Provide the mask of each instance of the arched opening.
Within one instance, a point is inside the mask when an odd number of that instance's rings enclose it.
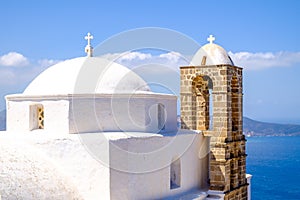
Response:
[[[29,114],[30,114],[29,119],[30,120],[29,125],[29,129],[31,130],[40,129],[44,129],[44,106],[41,104],[33,104],[35,105],[30,105]]]
[[[231,102],[232,120],[232,131],[238,131],[239,129],[240,113],[239,96],[239,84],[238,79],[236,75],[233,75],[231,82]]]
[[[213,90],[211,85],[211,89],[209,86],[209,130],[212,130],[213,128]]]
[[[157,114],[159,115],[157,115],[158,121],[158,130],[164,130],[165,128],[165,124],[166,120],[165,115],[165,106],[163,104],[159,103],[158,106]]]
[[[213,98],[212,94],[213,86],[212,80],[207,76],[198,76],[193,80],[192,84],[192,88],[193,94],[192,98],[193,102],[192,102],[194,113],[195,119],[195,123],[193,128],[197,130],[208,130],[212,129],[213,125]]]
[[[181,165],[180,158],[176,157],[172,159],[172,162],[170,168],[170,189],[174,189],[180,187],[181,185]]]

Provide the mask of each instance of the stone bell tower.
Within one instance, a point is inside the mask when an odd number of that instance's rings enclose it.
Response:
[[[242,120],[243,114],[242,106],[243,98],[242,73],[242,68],[235,66],[225,50],[220,46],[213,43],[215,38],[211,35],[208,39],[209,43],[205,45],[197,52],[189,66],[180,67],[181,79],[181,119],[182,123],[181,128],[201,131],[206,136],[210,137],[209,181],[209,194],[221,196],[225,199],[247,199],[246,161],[245,145],[246,141],[243,132]]]

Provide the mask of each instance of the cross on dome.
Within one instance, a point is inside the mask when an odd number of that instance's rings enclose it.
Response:
[[[212,36],[214,35],[210,35],[207,39],[207,40],[211,45],[215,39],[216,38]]]
[[[91,41],[93,38],[93,37],[90,33],[89,31],[86,37],[85,35],[85,40],[89,41],[88,42],[87,46],[88,45],[91,45]]]
[[[93,38],[93,37],[88,31],[87,36],[85,36],[85,41],[86,39],[88,43],[85,48],[85,52],[86,52],[88,57],[92,57],[93,55],[93,47],[91,45],[91,41]]]

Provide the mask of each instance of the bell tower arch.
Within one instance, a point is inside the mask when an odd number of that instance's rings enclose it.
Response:
[[[225,50],[218,45],[214,44],[211,36],[208,44],[204,45],[196,54],[190,66],[184,66],[180,67],[181,84],[180,90],[181,108],[181,128],[201,131],[206,136],[210,137],[209,182],[210,188],[210,192],[219,194],[224,196],[224,199],[247,199],[246,161],[245,145],[246,141],[243,134],[242,119],[243,114],[242,105],[243,98],[242,73],[242,68],[235,66]]]

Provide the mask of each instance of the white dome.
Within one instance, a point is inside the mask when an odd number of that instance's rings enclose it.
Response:
[[[119,64],[97,57],[79,57],[61,62],[48,68],[33,80],[22,94],[27,95],[46,95],[69,94],[80,94],[103,93],[117,93],[150,92],[150,90],[146,82],[134,72]]]
[[[192,60],[190,65],[194,66],[205,65],[220,65],[224,64],[229,65],[234,65],[231,59],[227,53],[225,49],[218,45],[213,43],[209,43],[201,47],[194,56]],[[205,56],[207,58],[202,58]]]

